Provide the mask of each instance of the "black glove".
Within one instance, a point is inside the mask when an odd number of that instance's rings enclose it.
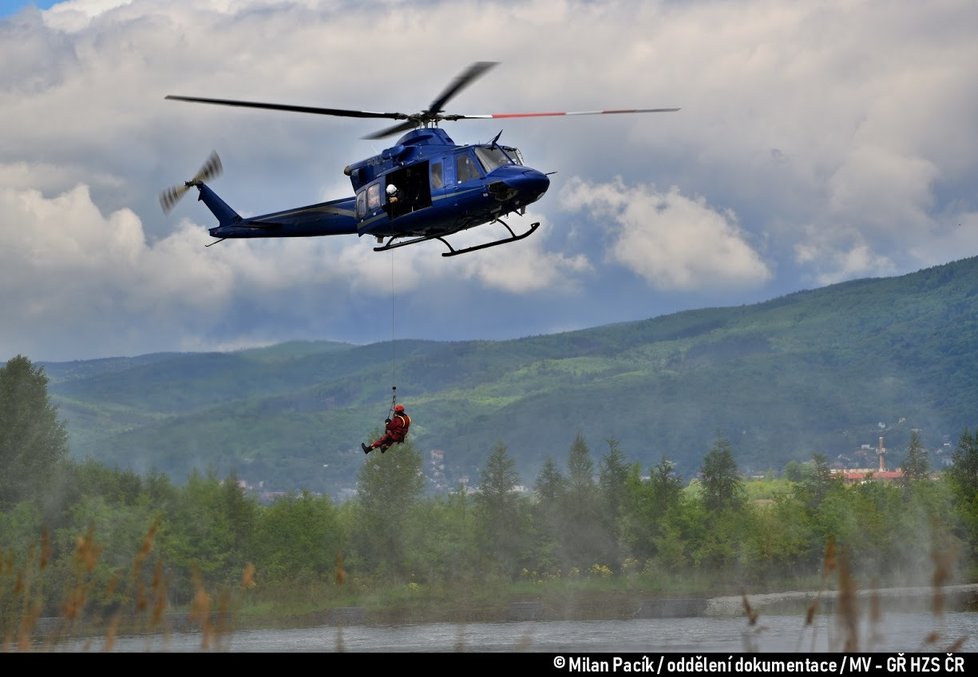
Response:
[[[390,420],[392,419],[388,418],[386,419],[385,420],[385,424],[388,424],[392,421]]]

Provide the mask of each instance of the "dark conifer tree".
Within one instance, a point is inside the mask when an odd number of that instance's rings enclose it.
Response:
[[[68,436],[63,423],[58,419],[56,409],[49,400],[47,389],[48,380],[42,368],[34,365],[26,357],[18,356],[8,361],[0,370],[0,511],[26,499],[40,500],[45,490],[68,454]]]

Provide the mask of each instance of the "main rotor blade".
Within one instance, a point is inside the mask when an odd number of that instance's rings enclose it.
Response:
[[[366,140],[377,140],[407,131],[418,127],[420,123],[413,119],[407,119],[409,120],[397,124],[374,133],[361,137]]]
[[[315,107],[233,100],[167,95],[164,99],[221,105],[305,113],[346,117],[369,118],[405,119],[409,117],[405,114],[342,109]]]
[[[432,103],[426,112],[433,114],[437,114],[443,110],[446,103],[474,80],[482,75],[488,70],[498,64],[498,62],[475,62],[465,71],[456,78]]]
[[[516,113],[504,113],[464,115],[445,115],[442,119],[449,120],[472,119],[501,119],[535,117],[568,116],[591,115],[618,114],[645,113],[674,112],[681,110],[680,108],[651,108],[647,109],[619,109],[564,112],[538,112]]]

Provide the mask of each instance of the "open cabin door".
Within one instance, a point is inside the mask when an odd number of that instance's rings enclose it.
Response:
[[[388,198],[387,209],[391,219],[431,206],[431,189],[429,179],[429,162],[425,160],[392,171],[386,174],[387,187],[394,186],[397,191],[391,195],[389,187],[385,192]]]

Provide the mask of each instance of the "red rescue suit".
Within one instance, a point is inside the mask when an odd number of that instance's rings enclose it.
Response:
[[[393,444],[403,442],[408,432],[411,423],[410,418],[405,412],[396,413],[387,421],[384,436],[374,442],[370,448],[380,448],[382,453]]]

